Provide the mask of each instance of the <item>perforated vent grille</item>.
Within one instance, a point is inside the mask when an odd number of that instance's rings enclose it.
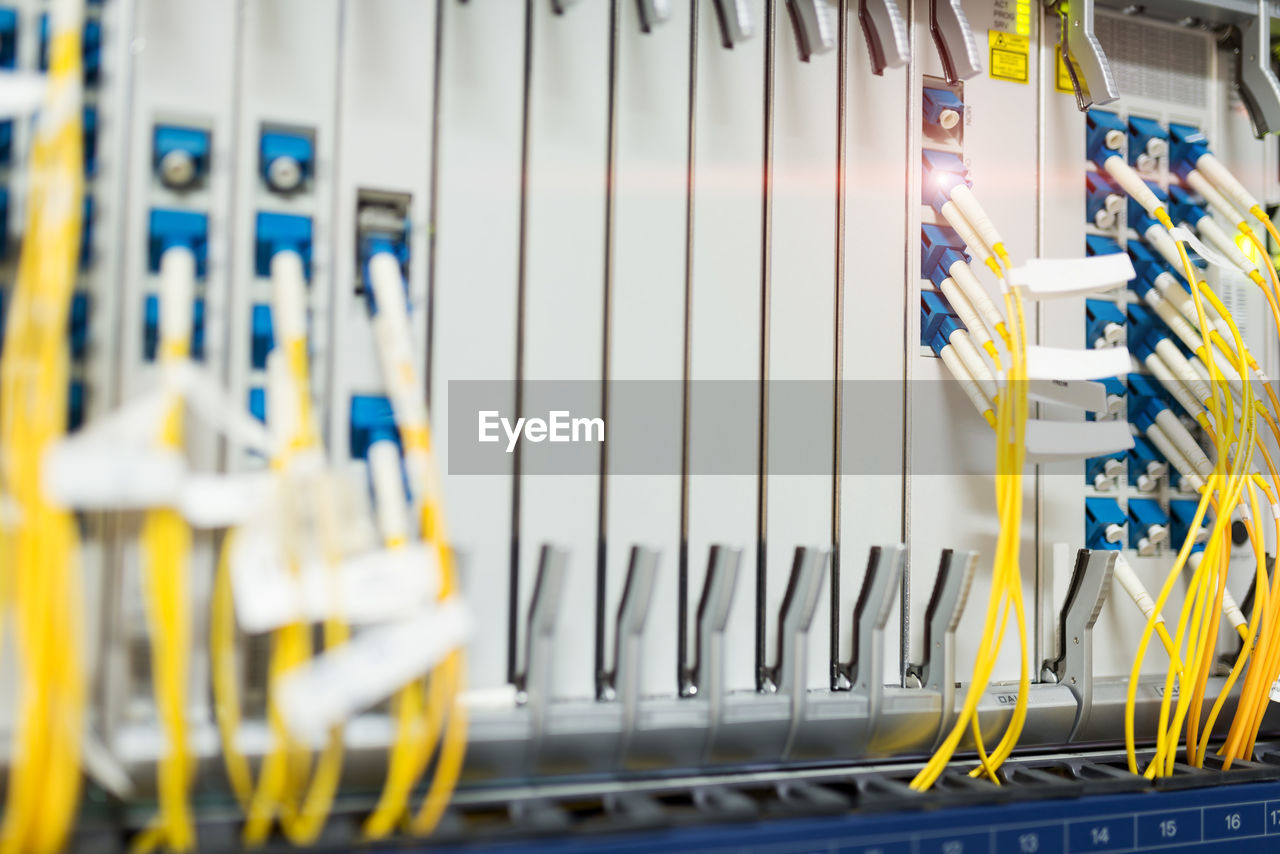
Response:
[[[1204,107],[1208,105],[1209,43],[1202,34],[1183,33],[1146,25],[1131,19],[1100,16],[1095,20],[1095,31],[1110,62],[1121,95],[1178,103],[1191,107]]]

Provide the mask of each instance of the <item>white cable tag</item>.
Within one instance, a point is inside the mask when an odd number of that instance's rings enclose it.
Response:
[[[1106,413],[1108,408],[1106,387],[1102,383],[1087,381],[1042,380],[1033,379],[1028,382],[1028,398],[1040,401],[1098,413]]]
[[[1274,702],[1280,702],[1280,677],[1273,684],[1270,691],[1270,699]]]
[[[439,566],[434,550],[422,543],[391,550],[380,550],[351,557],[331,567],[319,561],[309,561],[292,574],[282,557],[279,542],[265,529],[242,530],[233,544],[230,560],[236,614],[239,625],[247,633],[266,632],[297,621],[319,622],[330,616],[339,616],[353,624],[368,624],[403,619],[419,611],[437,595],[440,582]]]
[[[1168,231],[1170,236],[1187,244],[1199,255],[1211,265],[1238,273],[1246,273],[1250,271],[1244,269],[1221,253],[1205,244],[1189,229],[1184,226],[1178,226]]]
[[[1066,349],[1029,345],[1027,349],[1027,373],[1029,379],[1055,381],[1088,380],[1127,375],[1132,365],[1128,348],[1119,347],[1085,350]]]
[[[1026,436],[1027,461],[1031,463],[1066,461],[1104,455],[1133,448],[1133,437],[1127,423],[1111,421],[1079,422],[1045,421],[1035,419],[1027,421]]]
[[[470,618],[459,597],[452,597],[406,621],[365,630],[346,643],[283,675],[277,693],[284,722],[298,738],[312,744],[320,744],[331,728],[341,724],[359,712],[389,697],[402,686],[429,671],[449,653],[464,643],[470,633]]]
[[[1032,298],[1046,299],[1084,295],[1123,286],[1136,276],[1131,260],[1125,252],[1073,259],[1029,259],[1026,264],[1011,271],[1010,279],[1012,284],[1024,288]]]
[[[185,461],[179,453],[170,450],[120,447],[97,442],[68,443],[54,445],[45,454],[42,469],[42,488],[46,498],[57,505],[83,510],[135,510],[176,505],[187,469]]]
[[[37,111],[44,102],[47,83],[47,75],[26,71],[7,70],[0,73],[0,119],[22,118]]]
[[[213,528],[234,527],[262,517],[274,498],[274,489],[279,476],[269,471],[243,473],[215,475],[192,473],[187,476],[179,491],[177,506],[184,518],[192,525],[199,528]]]

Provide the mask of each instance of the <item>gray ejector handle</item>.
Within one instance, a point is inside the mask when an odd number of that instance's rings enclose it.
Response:
[[[1118,552],[1109,550],[1095,550],[1081,549],[1078,554],[1060,619],[1059,655],[1054,661],[1046,662],[1045,668],[1053,672],[1059,682],[1070,690],[1078,702],[1078,710],[1071,738],[1086,725],[1092,709],[1093,641],[1093,628],[1110,590]]]
[[[1061,13],[1061,25],[1066,37],[1061,40],[1062,60],[1072,81],[1079,109],[1086,112],[1090,107],[1108,104],[1118,99],[1120,93],[1111,71],[1109,62],[1094,31],[1094,0],[1070,0],[1069,4],[1061,1],[1057,5]]]
[[[654,27],[668,20],[671,14],[671,0],[636,0],[639,14],[642,31],[648,33],[652,31]]]
[[[962,0],[930,0],[930,30],[948,82],[952,84],[972,78],[982,72],[981,57],[972,31],[962,10]]]
[[[697,659],[691,671],[689,682],[684,693],[688,696],[703,696],[708,704],[708,729],[705,743],[707,752],[715,742],[716,732],[723,713],[725,689],[725,666],[724,635],[736,586],[742,555],[742,550],[716,545],[711,548],[708,568],[697,613],[696,634]]]
[[[855,607],[852,626],[854,646],[849,671],[852,691],[866,697],[868,711],[867,732],[873,731],[883,704],[885,646],[884,637],[886,625],[899,598],[906,548],[902,543],[871,548],[864,581]]]
[[[955,634],[965,607],[980,555],[973,551],[957,551],[948,549],[943,551],[937,577],[926,611],[925,644],[922,662],[914,668],[922,688],[937,692],[941,699],[941,710],[935,748],[954,722],[957,673],[955,646]]]
[[[565,550],[545,544],[541,550],[537,575],[529,609],[524,672],[518,680],[519,697],[530,709],[532,720],[532,736],[536,743],[545,731],[554,660],[555,633],[569,554]]]
[[[723,45],[727,48],[731,48],[751,38],[754,34],[754,28],[746,0],[715,0],[715,5],[721,32]]]
[[[636,722],[640,691],[640,675],[644,635],[658,568],[659,553],[655,550],[634,545],[631,551],[629,567],[622,597],[618,608],[614,666],[607,683],[607,699],[617,698],[621,702],[623,715],[621,739],[621,750],[624,755]]]
[[[859,0],[859,20],[869,51],[872,70],[877,76],[882,75],[886,68],[895,68],[905,66],[910,57],[910,44],[906,24],[895,0]]]
[[[837,44],[836,26],[832,18],[832,10],[827,0],[787,0],[787,6],[795,32],[802,61],[808,62],[813,56],[830,52]]]
[[[790,697],[791,721],[783,755],[788,754],[803,716],[807,690],[806,681],[808,668],[809,634],[827,572],[830,551],[814,547],[798,547],[795,552],[787,589],[780,611],[777,660],[769,681],[778,692]]]
[[[1241,27],[1241,37],[1237,68],[1237,83],[1241,97],[1247,108],[1256,137],[1261,138],[1266,134],[1280,130],[1280,82],[1271,67],[1270,32],[1270,8],[1267,0],[1257,0],[1257,14]]]

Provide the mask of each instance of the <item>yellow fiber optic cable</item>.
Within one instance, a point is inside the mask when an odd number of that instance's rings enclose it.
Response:
[[[248,760],[238,746],[238,734],[241,721],[241,706],[239,696],[239,675],[235,659],[235,623],[232,586],[229,563],[235,532],[227,532],[221,546],[212,590],[209,645],[215,716],[218,725],[225,769],[233,792],[242,810],[247,813],[253,796],[253,777]]]
[[[1230,395],[1223,397],[1219,384],[1223,379],[1211,351],[1206,351],[1211,387],[1210,408],[1214,427],[1215,469],[1206,484],[1190,531],[1198,530],[1215,490],[1221,490],[1220,510],[1178,620],[1175,643],[1188,649],[1183,671],[1194,676],[1192,691],[1180,690],[1176,708],[1170,709],[1171,684],[1177,676],[1171,669],[1166,678],[1166,689],[1161,705],[1156,757],[1147,769],[1148,776],[1172,772],[1178,733],[1194,702],[1198,706],[1189,721],[1188,760],[1198,761],[1194,732],[1197,725],[1200,701],[1216,643],[1216,624],[1221,605],[1225,568],[1220,559],[1226,524],[1248,479],[1244,475],[1252,456],[1255,419],[1251,385],[1245,384],[1239,441],[1229,472],[1230,440],[1237,434],[1230,421],[1233,415]],[[1241,370],[1245,370],[1243,344],[1228,312],[1194,274],[1181,241],[1175,241],[1190,285],[1200,327],[1208,329],[1201,298],[1207,299],[1230,325]],[[1131,771],[1137,772],[1133,738],[1133,710],[1138,672],[1153,628],[1149,619],[1139,643],[1126,704],[1126,747]],[[1191,535],[1183,545],[1156,603],[1159,611],[1187,560],[1194,539]],[[1155,217],[1168,229],[1172,227],[1164,210],[1158,209]]]
[[[167,735],[168,750],[158,763],[158,788],[160,812],[154,825],[134,839],[133,851],[146,852],[161,844],[176,852],[194,848],[195,832],[188,800],[188,788],[193,768],[187,737],[186,710],[190,663],[190,608],[188,579],[192,532],[177,510],[165,507],[147,512],[140,537],[144,600],[151,639],[152,677],[157,714]],[[186,247],[173,247],[161,256],[160,332],[159,361],[162,370],[186,361],[189,351],[196,258]],[[161,449],[180,454],[183,447],[183,402],[179,396],[170,395],[158,441]]]
[[[64,847],[75,816],[81,783],[80,754],[86,695],[83,658],[83,608],[76,523],[69,512],[47,501],[40,487],[40,463],[46,448],[66,431],[69,354],[66,331],[80,243],[83,184],[81,116],[81,2],[54,4],[50,16],[50,66],[43,108],[37,117],[31,148],[24,239],[10,305],[5,349],[0,364],[0,488],[15,510],[3,520],[4,589],[14,631],[14,655],[23,677],[19,682],[3,824],[0,828],[0,852],[56,851]]]
[[[1205,724],[1204,734],[1198,746],[1196,759],[1198,766],[1202,766],[1211,734],[1224,703],[1239,677],[1250,654],[1253,634],[1256,630],[1260,612],[1255,599],[1255,606],[1252,610],[1249,627],[1243,634],[1244,643],[1238,656],[1211,709]],[[1262,590],[1265,586],[1265,568],[1264,541],[1257,534],[1252,523],[1246,523],[1250,530],[1250,539],[1257,563],[1257,582]],[[1256,495],[1251,483],[1248,488],[1250,502],[1254,509],[1254,519],[1260,519]],[[1229,767],[1230,757],[1224,761],[1225,767]]]
[[[332,729],[312,771],[309,750],[292,736],[282,718],[274,695],[284,674],[302,665],[312,654],[309,624],[299,620],[275,631],[268,666],[268,720],[273,736],[273,746],[264,763],[243,835],[247,844],[261,844],[269,833],[272,815],[277,813],[283,830],[293,844],[309,844],[320,834],[328,815],[340,781],[344,749],[342,727]],[[311,405],[309,355],[306,336],[305,283],[301,257],[293,251],[284,251],[274,254],[271,264],[274,297],[273,317],[280,345],[283,380],[276,385],[283,393],[287,427],[292,428],[282,466],[287,473],[298,460],[317,459],[322,449]],[[339,523],[328,489],[322,480],[311,498],[323,515],[317,527],[324,545],[326,566],[332,567],[339,559],[331,541]],[[347,625],[333,609],[328,609],[322,630],[323,646],[327,651],[345,643],[350,634]],[[285,557],[293,574],[299,573],[297,532],[286,527],[284,532]],[[299,519],[301,514],[284,513],[284,520]]]
[[[404,284],[398,261],[389,253],[377,252],[369,260],[370,279],[377,308],[373,321],[378,352],[420,517],[421,537],[435,549],[441,572],[440,601],[459,593],[443,506],[442,484],[435,462],[427,404],[413,359]],[[467,742],[467,712],[460,698],[465,682],[465,651],[457,648],[435,667],[430,676],[426,724],[412,768],[415,779],[427,769],[439,739],[439,751],[424,799],[409,823],[410,831],[421,836],[432,832],[443,816],[461,773]],[[365,825],[366,835],[376,836],[388,833],[388,822],[394,820],[393,811],[399,807],[397,796],[382,803]]]
[[[1025,363],[1026,329],[1021,293],[1008,287],[1005,267],[1010,262],[1002,244],[991,264],[1005,289],[1006,312],[1013,320],[1013,330],[1008,339],[1011,363],[1006,382],[1007,391],[996,400],[997,462],[996,493],[1000,524],[995,554],[992,587],[972,679],[956,721],[938,749],[910,784],[914,790],[925,790],[934,784],[946,767],[966,730],[971,730],[981,763],[969,773],[973,776],[984,774],[998,783],[998,769],[1015,747],[1025,721],[1029,676],[1027,663],[1025,616],[1022,603],[1019,558],[1022,494],[1022,470],[1025,460],[1025,429],[1028,412]],[[1020,649],[1019,699],[1001,741],[989,755],[985,749],[975,709],[989,682],[1002,641],[1010,609],[1017,624]]]
[[[263,759],[255,786],[248,762],[236,743],[241,715],[234,645],[235,627],[229,561],[234,532],[224,539],[211,605],[210,648],[215,705],[226,771],[234,792],[246,815],[242,838],[249,847],[265,843],[276,819],[291,842],[301,845],[312,843],[322,830],[340,782],[344,748],[342,728],[334,727],[312,769],[311,750],[296,740],[285,725],[277,703],[276,690],[283,675],[305,663],[312,655],[311,626],[300,619],[273,631],[268,663],[268,724],[272,737],[271,746]],[[267,360],[272,395],[271,426],[284,441],[270,463],[273,470],[287,477],[300,459],[304,468],[318,467],[320,444],[310,401],[309,357],[305,329],[305,290],[300,257],[294,252],[278,252],[271,261],[275,296],[273,315],[279,346]],[[313,489],[289,487],[279,491],[283,551],[291,573],[299,573],[297,524],[302,515],[296,501],[315,502],[326,563],[331,567],[339,557],[331,540],[340,520],[328,486],[321,477]],[[323,646],[328,651],[346,642],[350,630],[332,608],[323,623]]]
[[[365,824],[364,833],[370,838],[380,838],[390,833],[398,821],[405,816],[412,790],[423,770],[419,758],[436,736],[438,721],[425,719],[427,699],[422,680],[414,680],[400,689],[393,699],[395,734],[389,754],[386,778],[378,802]],[[400,456],[394,442],[382,439],[369,447],[367,457],[376,505],[376,513],[387,549],[402,549],[408,538],[407,506],[402,486]]]

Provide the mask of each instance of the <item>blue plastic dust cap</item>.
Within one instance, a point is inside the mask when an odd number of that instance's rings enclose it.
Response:
[[[312,222],[311,217],[271,212],[261,212],[256,218],[255,273],[261,277],[269,277],[271,273],[271,260],[279,251],[295,251],[302,257],[305,278],[310,282],[311,272]]]

